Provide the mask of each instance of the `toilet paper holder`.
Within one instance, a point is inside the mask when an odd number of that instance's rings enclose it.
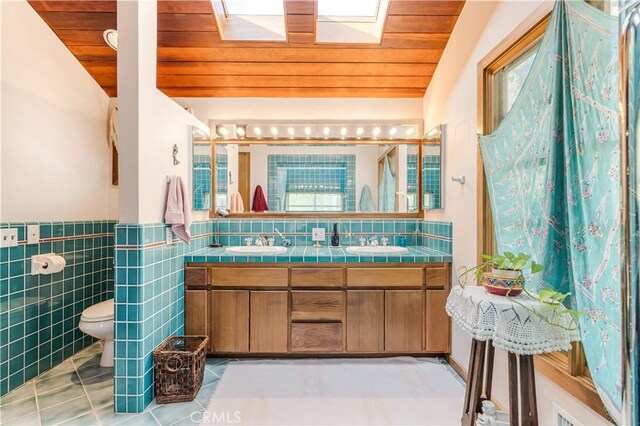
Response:
[[[54,253],[47,253],[49,254],[34,255],[31,259],[31,275],[44,274],[51,274],[59,272],[66,266],[66,262],[64,258]]]

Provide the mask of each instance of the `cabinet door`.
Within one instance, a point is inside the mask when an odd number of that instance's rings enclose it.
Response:
[[[347,290],[347,351],[354,352],[384,352],[384,291],[380,290],[365,291],[355,290]]]
[[[210,310],[211,314],[210,331],[211,350],[215,352],[230,352],[235,353],[248,352],[249,348],[249,291],[243,290],[216,290],[210,292]]]
[[[208,304],[208,290],[185,290],[185,333],[188,335],[208,335],[208,325],[209,321]]]
[[[426,350],[434,352],[449,353],[450,329],[450,319],[446,312],[445,307],[447,296],[447,290],[426,290]]]
[[[250,299],[250,351],[256,353],[274,353],[287,352],[288,346],[288,291],[252,291]]]
[[[420,352],[423,348],[423,333],[424,315],[423,311],[424,303],[424,292],[420,290],[389,290],[385,292],[385,350],[388,352]]]

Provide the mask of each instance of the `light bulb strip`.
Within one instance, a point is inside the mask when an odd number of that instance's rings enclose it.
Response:
[[[284,124],[273,125],[263,124],[263,126],[242,124],[216,124],[214,134],[217,139],[228,139],[230,135],[234,135],[238,139],[258,140],[264,138],[269,140],[302,138],[307,139],[342,140],[414,140],[419,128],[419,124],[379,124],[349,123],[325,125],[319,124],[312,125],[296,124]],[[266,134],[264,129],[266,126]]]

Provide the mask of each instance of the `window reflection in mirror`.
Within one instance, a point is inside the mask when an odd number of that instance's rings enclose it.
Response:
[[[209,141],[193,141],[193,157],[192,161],[193,167],[193,209],[200,211],[209,211],[212,207],[212,165],[211,161],[212,145]]]
[[[442,156],[445,132],[445,126],[439,125],[434,128],[425,134],[423,139],[422,154],[422,205],[424,210],[439,209],[443,209],[443,165]]]
[[[418,211],[418,144],[343,143],[275,144],[264,143],[223,144],[217,143],[216,148],[216,189],[217,207],[223,207],[223,194],[232,213],[246,213],[252,210],[259,185],[263,193],[269,213],[414,213]],[[232,196],[240,198],[243,211],[238,211],[236,202],[229,205]],[[225,161],[221,161],[224,151]],[[226,167],[225,171],[218,170]]]

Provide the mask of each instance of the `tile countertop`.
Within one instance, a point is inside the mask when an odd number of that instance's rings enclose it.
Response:
[[[288,247],[287,252],[279,254],[251,255],[250,256],[227,253],[224,248],[206,248],[185,256],[185,262],[240,263],[418,263],[451,262],[453,256],[429,248],[418,246],[407,247],[408,252],[400,254],[384,255],[361,255],[345,252],[346,247],[323,247],[318,249],[305,246]]]

